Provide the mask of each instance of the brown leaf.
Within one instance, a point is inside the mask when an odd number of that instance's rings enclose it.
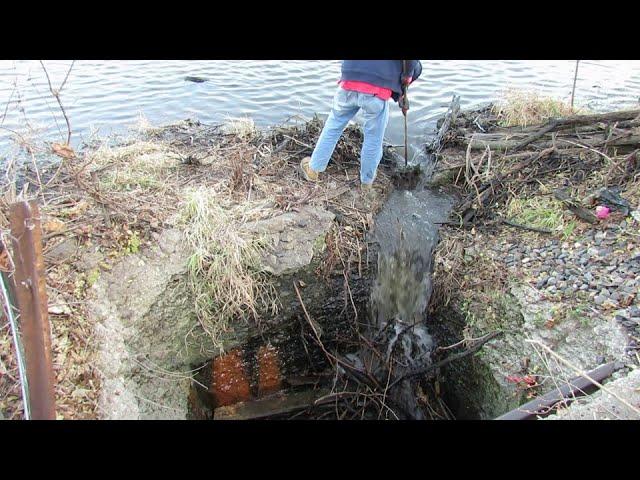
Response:
[[[42,226],[44,231],[48,233],[58,233],[64,231],[66,226],[65,223],[57,219],[50,219],[52,220],[45,221]]]
[[[76,154],[72,147],[67,144],[52,143],[52,152],[57,155],[63,158],[70,159],[75,158]]]

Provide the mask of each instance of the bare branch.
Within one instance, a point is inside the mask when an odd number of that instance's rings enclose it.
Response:
[[[75,59],[71,64],[63,81],[58,90],[58,93],[60,93],[64,87],[70,74],[73,67],[75,63]]]
[[[51,81],[50,77],[44,64],[40,59],[40,63],[45,73],[51,94],[52,94],[58,103],[66,122],[67,126],[68,135],[67,136],[66,144],[69,145],[71,136],[71,127],[69,119],[60,98],[60,93],[66,82],[74,65],[75,61],[73,61],[61,85],[58,90],[54,90]]]

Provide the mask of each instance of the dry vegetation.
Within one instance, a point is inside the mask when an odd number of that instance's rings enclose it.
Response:
[[[337,147],[333,161],[320,184],[311,184],[301,179],[296,167],[303,156],[310,154],[322,127],[322,121],[294,122],[260,133],[249,119],[232,119],[227,125],[204,125],[190,120],[163,127],[153,127],[143,120],[127,142],[95,141],[78,153],[43,143],[30,145],[23,164],[17,158],[8,163],[0,213],[1,228],[6,238],[8,231],[8,205],[17,199],[40,198],[55,363],[57,410],[61,418],[96,418],[100,376],[92,367],[96,346],[92,341],[94,326],[86,313],[84,300],[101,273],[124,256],[136,253],[151,241],[151,234],[168,227],[182,228],[192,253],[189,260],[190,286],[201,327],[214,339],[234,321],[259,321],[257,311],[275,311],[278,304],[265,275],[257,266],[256,257],[267,245],[259,238],[248,237],[241,227],[245,222],[277,215],[308,203],[322,205],[340,215],[341,221],[332,228],[319,275],[336,268],[357,268],[367,249],[362,240],[372,214],[363,208],[357,195],[361,131],[350,126]],[[4,320],[0,334],[0,411],[10,418],[22,418],[21,397],[10,330]],[[385,192],[391,184],[381,167],[378,188]],[[52,150],[62,157],[62,163],[52,163]],[[66,251],[71,243],[75,246],[67,257],[61,253]],[[85,260],[98,252],[98,262]]]
[[[498,102],[493,105],[492,112],[497,117],[499,125],[503,127],[526,127],[543,123],[551,118],[564,117],[575,114],[582,114],[588,112],[584,109],[572,109],[570,105],[562,101],[549,97],[541,95],[535,92],[515,89],[511,89],[506,91]]]
[[[640,145],[609,146],[612,139],[633,139],[640,129],[639,118],[622,121],[600,122],[554,131],[519,149],[513,147],[543,127],[548,120],[586,112],[572,109],[562,102],[527,92],[509,91],[498,103],[487,108],[461,114],[447,135],[446,142],[436,174],[435,182],[453,189],[460,195],[461,199],[451,220],[451,228],[443,229],[436,256],[435,287],[432,305],[445,306],[454,300],[466,305],[475,305],[475,310],[491,316],[487,309],[495,309],[500,292],[505,292],[511,276],[500,261],[478,251],[478,244],[486,254],[500,242],[536,245],[553,238],[563,241],[569,241],[591,228],[553,194],[559,190],[566,191],[570,198],[588,210],[595,210],[594,193],[605,187],[618,188],[621,196],[637,209],[640,204]],[[622,220],[621,214],[613,212],[611,222]],[[633,228],[621,234],[634,237]],[[477,148],[471,144],[482,138]]]

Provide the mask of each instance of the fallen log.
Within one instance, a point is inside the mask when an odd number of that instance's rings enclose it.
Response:
[[[518,150],[537,140],[546,134],[551,132],[578,126],[587,125],[602,122],[611,122],[618,121],[633,120],[640,116],[640,110],[631,110],[627,111],[621,111],[602,114],[586,115],[579,115],[549,120],[549,123],[537,132],[529,136],[524,140],[515,146],[513,150]]]
[[[471,144],[471,150],[476,150],[489,148],[494,151],[515,151],[523,147],[523,143],[511,140],[491,141],[482,140],[476,134],[473,137],[465,138],[464,141]],[[629,135],[616,138],[609,141],[594,138],[590,139],[586,139],[579,141],[586,147],[597,147],[602,145],[606,142],[607,146],[640,146],[640,135],[635,135],[630,133]],[[539,149],[552,147],[556,143],[552,140],[547,140],[535,144],[535,147]]]
[[[262,419],[278,415],[293,413],[314,406],[317,400],[331,393],[328,389],[319,389],[317,390],[307,390],[299,392],[279,392],[271,396],[252,401],[242,402],[215,409],[213,417],[214,420],[243,420]]]

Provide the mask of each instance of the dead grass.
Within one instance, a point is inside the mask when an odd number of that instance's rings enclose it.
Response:
[[[237,136],[239,138],[249,138],[256,134],[257,130],[253,119],[246,117],[239,118],[228,118],[225,124],[225,131],[229,134]]]
[[[257,217],[263,203],[222,206],[214,192],[201,188],[187,192],[184,205],[183,218],[186,239],[192,251],[189,261],[189,285],[195,301],[195,312],[202,327],[209,336],[217,348],[222,348],[221,334],[228,331],[230,322],[235,319],[247,320],[259,318],[258,309],[263,308],[277,313],[277,300],[270,283],[260,267],[260,258],[267,244],[261,239],[245,234],[241,227],[246,220]]]
[[[103,146],[91,155],[92,167],[100,173],[99,188],[109,191],[130,191],[142,189],[162,189],[165,184],[164,180],[170,173],[172,169],[176,169],[180,163],[180,157],[165,146],[161,144],[142,141],[126,146],[114,148]]]
[[[548,97],[543,96],[535,92],[524,91],[515,89],[510,89],[505,92],[500,100],[493,106],[492,113],[498,116],[500,126],[504,127],[519,126],[525,127],[545,122],[551,118],[568,116],[573,114],[586,113],[584,110],[575,108],[572,110],[570,105],[562,101]]]

